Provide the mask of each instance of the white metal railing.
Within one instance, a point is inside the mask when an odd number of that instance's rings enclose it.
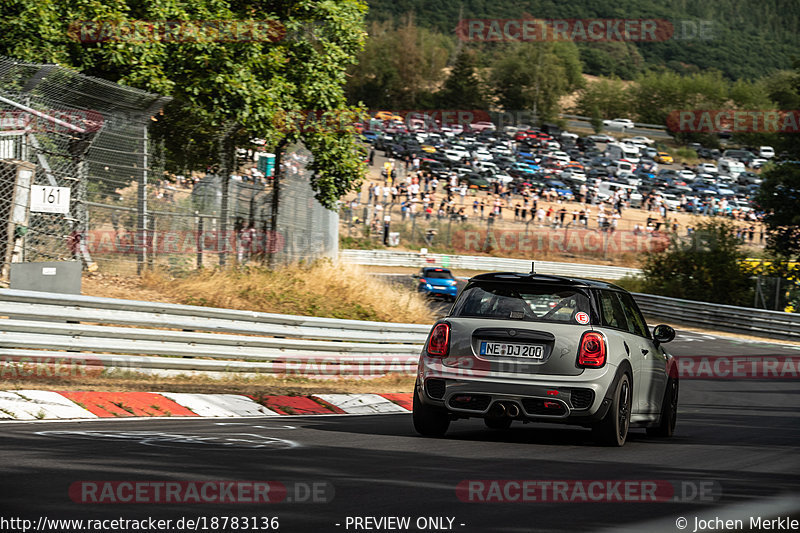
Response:
[[[427,266],[438,266],[455,269],[480,270],[503,270],[521,272],[529,272],[531,268],[531,260],[506,258],[487,256],[475,256],[432,254],[384,250],[356,250],[340,250],[339,256],[341,260],[355,264],[368,265],[420,267]],[[537,273],[616,280],[627,275],[636,275],[641,273],[640,269],[601,265],[539,261],[535,261],[535,268]]]

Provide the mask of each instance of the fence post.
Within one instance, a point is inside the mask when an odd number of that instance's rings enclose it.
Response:
[[[203,225],[203,217],[196,211],[197,219],[197,224],[196,263],[197,269],[203,269]]]
[[[228,242],[227,238],[229,205],[229,194],[230,178],[226,163],[225,148],[225,137],[220,143],[220,164],[219,175],[221,182],[221,206],[219,226],[219,233],[217,236],[217,246],[219,254],[219,266],[225,266],[227,257],[226,257]],[[220,244],[220,237],[222,241]]]
[[[147,211],[147,194],[148,162],[148,124],[143,122],[142,129],[143,133],[142,156],[142,171],[139,176],[139,180],[137,194],[137,237],[136,241],[137,255],[137,274],[140,276],[145,267],[147,259],[147,253],[146,249],[147,243],[148,218]]]

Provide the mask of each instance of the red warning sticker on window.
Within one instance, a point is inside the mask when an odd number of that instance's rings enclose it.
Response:
[[[576,321],[580,324],[588,324],[590,320],[589,316],[587,313],[583,312],[578,312],[575,316]]]

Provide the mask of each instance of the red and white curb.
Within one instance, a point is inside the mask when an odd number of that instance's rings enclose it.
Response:
[[[305,396],[268,395],[257,397],[234,394],[157,393],[147,392],[95,392],[24,390],[0,391],[0,420],[70,420],[141,417],[253,417],[291,415],[350,414],[378,414],[410,412],[412,399],[411,393],[378,394],[324,394]]]

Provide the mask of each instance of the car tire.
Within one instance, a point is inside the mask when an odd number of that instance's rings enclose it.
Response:
[[[419,398],[419,393],[415,390],[413,401],[413,410],[412,417],[415,430],[421,435],[427,437],[443,437],[449,427],[450,421],[448,414],[445,410],[439,407],[424,404]]]
[[[669,378],[667,384],[661,410],[660,423],[658,426],[650,427],[646,430],[648,435],[654,437],[669,438],[674,435],[677,419],[677,410],[679,387],[679,383],[677,378]]]
[[[615,388],[613,394],[611,407],[603,420],[592,428],[594,440],[599,444],[604,446],[619,447],[623,446],[626,440],[630,424],[630,417],[632,401],[632,389],[630,379],[627,373],[622,375]]]
[[[505,430],[509,429],[511,425],[513,420],[509,417],[499,418],[491,417],[493,418],[484,418],[484,422],[487,428],[495,430]]]

